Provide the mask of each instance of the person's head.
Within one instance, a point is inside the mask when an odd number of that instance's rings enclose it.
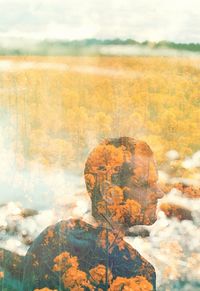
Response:
[[[86,162],[84,173],[87,189],[92,201],[92,214],[96,219],[101,221],[105,219],[110,221],[113,224],[118,224],[129,227],[142,224],[149,225],[153,224],[156,220],[156,216],[157,200],[162,198],[163,194],[160,190],[157,184],[158,179],[155,161],[154,162],[153,153],[148,145],[144,142],[127,137],[108,139],[104,141],[91,152]]]

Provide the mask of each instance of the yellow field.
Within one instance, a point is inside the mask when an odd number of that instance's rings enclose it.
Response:
[[[11,117],[7,129],[7,135],[11,131],[17,131],[17,137],[14,141],[17,160],[21,161],[24,157],[31,161],[36,160],[48,166],[63,167],[70,169],[80,169],[88,153],[93,146],[105,137],[132,136],[147,141],[151,146],[159,163],[164,162],[165,152],[171,149],[175,149],[184,157],[191,154],[199,149],[200,133],[199,127],[200,121],[200,59],[168,58],[162,57],[56,57],[0,57],[0,112],[3,117],[7,112]]]

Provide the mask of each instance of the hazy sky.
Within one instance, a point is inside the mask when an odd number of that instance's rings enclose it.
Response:
[[[65,39],[100,38],[132,38],[140,41],[148,39],[157,41],[163,39],[182,42],[200,42],[200,0],[84,0],[0,0],[0,36],[21,36],[33,38],[52,38]]]

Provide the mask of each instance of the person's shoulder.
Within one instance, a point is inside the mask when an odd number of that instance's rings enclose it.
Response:
[[[69,231],[80,228],[83,229],[87,230],[94,229],[95,227],[89,224],[83,220],[78,218],[67,218],[69,219],[59,221],[54,224],[50,225],[43,230],[40,234],[42,236],[48,233],[50,235],[48,236],[53,236],[53,233],[65,231]]]
[[[148,267],[154,271],[155,273],[155,270],[154,266],[143,257],[136,249],[132,247],[129,243],[125,242],[125,245],[130,255],[130,257],[134,260],[138,260],[138,258],[141,262],[143,267],[146,266],[144,267]]]
[[[56,223],[55,225],[49,227],[51,228],[53,227],[54,229],[58,231],[67,230],[81,229],[85,229],[86,231],[91,230],[96,228],[90,224],[79,218],[70,218],[66,220],[62,220]]]
[[[134,265],[135,270],[137,270],[137,274],[141,276],[146,277],[148,281],[152,283],[154,289],[152,290],[156,290],[156,272],[154,266],[141,255],[136,249],[132,247],[129,243],[125,242],[126,249],[127,249],[131,259]]]
[[[56,223],[51,225],[47,227],[36,237],[31,246],[29,249],[29,252],[38,247],[45,247],[54,244],[60,243],[60,242],[69,240],[71,236],[77,236],[77,237],[84,233],[94,233],[96,228],[81,219],[77,218],[70,218],[66,220],[61,220]]]

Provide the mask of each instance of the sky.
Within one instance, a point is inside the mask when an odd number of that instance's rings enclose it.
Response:
[[[131,38],[140,41],[148,40],[153,41],[166,40],[180,42],[200,42],[200,0],[100,0],[6,0],[0,0],[0,37],[20,37],[38,39],[74,39],[95,38],[104,39],[123,38],[121,39]]]

